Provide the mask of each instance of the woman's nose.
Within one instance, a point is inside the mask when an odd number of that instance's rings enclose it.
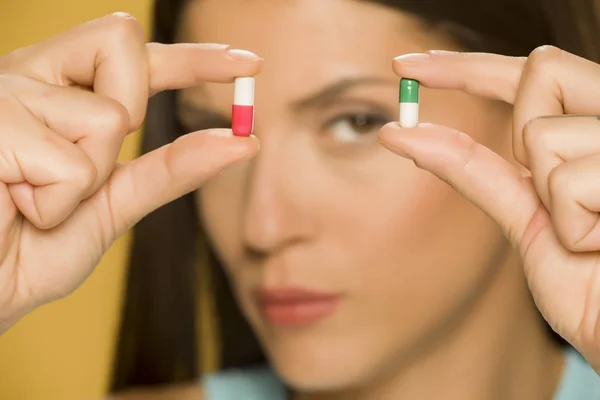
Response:
[[[309,239],[314,229],[313,219],[310,214],[310,205],[302,202],[303,197],[301,193],[310,188],[300,188],[301,183],[293,178],[297,172],[294,163],[294,157],[286,157],[284,152],[263,145],[261,151],[254,161],[249,172],[248,196],[244,211],[243,234],[245,245],[249,251],[262,255],[276,252],[290,245]]]

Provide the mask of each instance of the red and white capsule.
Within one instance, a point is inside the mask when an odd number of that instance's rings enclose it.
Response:
[[[249,136],[253,133],[254,125],[254,101],[255,79],[254,77],[237,77],[234,82],[234,99],[232,109],[232,130],[234,135],[239,136]]]

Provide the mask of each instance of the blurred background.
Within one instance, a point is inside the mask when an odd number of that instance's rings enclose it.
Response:
[[[128,236],[117,242],[105,256],[102,262],[88,281],[72,295],[65,299],[39,309],[23,319],[0,338],[0,400],[91,400],[102,398],[108,383],[121,300],[121,293],[125,275],[126,253],[129,240]],[[81,23],[117,11],[127,12],[137,17],[148,33],[151,0],[104,0],[100,1],[52,0],[0,0],[0,54],[38,42]],[[136,157],[139,137],[139,131],[128,138],[120,156],[122,161]]]

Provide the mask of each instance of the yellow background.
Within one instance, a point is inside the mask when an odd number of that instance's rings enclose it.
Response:
[[[125,237],[113,245],[89,280],[71,296],[64,300],[43,307],[23,319],[0,338],[0,400],[91,400],[102,398],[108,381],[120,306],[125,268],[125,258],[129,237]],[[117,11],[122,11],[134,14],[147,29],[149,23],[151,0],[0,0],[0,54],[38,42],[78,24]],[[122,160],[136,156],[139,135],[135,134],[128,139],[121,154]]]

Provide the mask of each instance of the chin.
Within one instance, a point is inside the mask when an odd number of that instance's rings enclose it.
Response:
[[[297,390],[305,392],[318,392],[337,391],[359,386],[371,376],[370,371],[376,370],[377,359],[385,359],[384,353],[378,358],[379,349],[375,349],[373,340],[367,345],[363,345],[358,341],[348,337],[340,338],[321,338],[299,335],[294,337],[289,337],[266,340],[266,349],[272,366],[283,381],[289,386]]]

